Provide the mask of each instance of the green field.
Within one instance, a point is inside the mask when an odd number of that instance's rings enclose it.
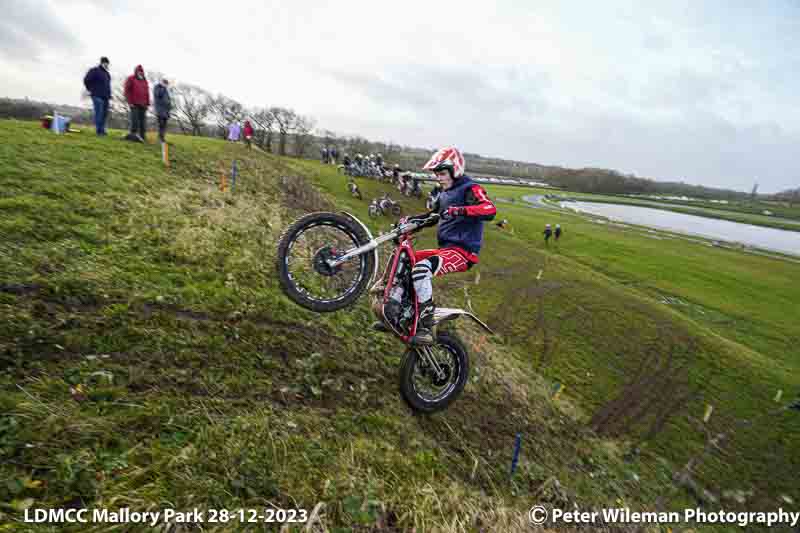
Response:
[[[481,264],[468,273],[436,280],[435,291],[440,305],[472,306],[499,334],[487,339],[466,323],[457,331],[472,347],[472,378],[462,397],[445,412],[428,418],[411,414],[396,391],[402,345],[367,328],[372,320],[365,297],[350,311],[317,316],[292,304],[279,291],[274,270],[276,238],[293,218],[312,210],[349,210],[380,232],[391,220],[368,221],[367,202],[389,186],[359,179],[365,202],[348,197],[344,177],[320,163],[279,157],[212,139],[172,136],[172,167],[163,168],[158,147],[87,135],[55,136],[31,123],[0,120],[0,468],[0,531],[17,528],[24,508],[65,506],[199,509],[276,507],[316,509],[327,530],[528,531],[526,510],[535,503],[584,508],[625,505],[650,511],[657,500],[674,510],[697,504],[694,491],[673,488],[670,477],[704,446],[701,431],[687,417],[701,418],[708,403],[715,409],[705,428],[716,434],[738,419],[751,419],[694,470],[696,484],[716,495],[724,509],[775,509],[800,500],[795,474],[800,470],[800,412],[781,410],[773,398],[780,388],[785,403],[799,392],[797,347],[800,265],[671,239],[656,240],[629,229],[597,225],[574,215],[498,202],[499,217],[510,219],[513,233],[488,224]],[[235,192],[218,191],[219,172],[236,157],[241,171]],[[544,222],[563,224],[563,242],[546,248],[539,234]],[[618,402],[603,424],[593,424],[605,405],[636,389],[639,403],[625,407]],[[509,481],[510,458],[516,433],[523,437],[519,470]],[[404,213],[423,211],[422,201],[402,200]],[[206,527],[212,531],[240,531],[238,523]],[[512,189],[488,187],[491,195],[509,197]],[[418,246],[433,245],[433,234],[422,234]],[[551,397],[556,382],[566,387],[556,400]]]

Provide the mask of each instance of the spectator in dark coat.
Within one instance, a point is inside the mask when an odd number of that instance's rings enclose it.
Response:
[[[128,77],[125,82],[124,89],[124,93],[126,100],[130,107],[131,117],[130,133],[126,138],[134,141],[145,142],[146,120],[146,111],[150,104],[149,85],[145,77],[143,67],[139,64],[135,69],[134,74]]]
[[[169,91],[169,81],[164,77],[155,87],[153,93],[153,100],[158,123],[159,138],[162,143],[165,142],[165,135],[167,126],[167,122],[170,116],[172,107],[171,97]]]
[[[109,103],[111,96],[111,78],[109,70],[109,61],[107,57],[101,57],[99,65],[89,70],[84,78],[84,86],[90,94],[93,103],[96,132],[97,136],[106,136],[106,131],[105,127],[108,115]]]
[[[544,237],[546,245],[549,245],[549,239],[550,239],[552,235],[552,231],[551,226],[550,224],[546,224],[546,226],[543,232]]]
[[[561,224],[556,224],[554,235],[555,236],[555,240],[558,241],[562,233],[562,229],[560,225]]]

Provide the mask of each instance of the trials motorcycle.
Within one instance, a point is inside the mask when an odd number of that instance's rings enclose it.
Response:
[[[277,266],[281,289],[294,302],[315,312],[333,312],[352,306],[370,286],[372,309],[382,326],[380,330],[394,334],[406,347],[401,363],[399,382],[401,395],[410,407],[418,412],[431,413],[444,409],[460,395],[468,381],[469,363],[467,348],[459,338],[450,332],[437,332],[433,346],[412,345],[410,340],[416,333],[419,317],[419,309],[411,275],[416,259],[413,243],[414,235],[428,223],[438,221],[441,215],[434,213],[421,220],[399,222],[387,233],[374,237],[366,226],[350,213],[317,212],[305,215],[289,226],[278,241]],[[491,335],[492,330],[472,313],[461,309],[435,308],[435,325],[467,316]],[[387,262],[381,278],[375,281],[379,262],[378,247],[391,240],[396,246]]]
[[[363,200],[363,197],[358,186],[352,178],[347,183],[348,190],[352,196],[359,199],[359,200]]]
[[[382,197],[373,199],[368,208],[368,213],[370,217],[376,217],[382,215],[387,215],[391,214],[395,216],[400,216],[402,209],[399,204],[386,195]]]

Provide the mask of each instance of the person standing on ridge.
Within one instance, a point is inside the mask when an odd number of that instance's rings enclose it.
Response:
[[[245,120],[243,131],[243,135],[246,146],[250,149],[252,148],[252,140],[254,133],[253,128],[249,120]]]
[[[237,142],[240,140],[241,130],[241,126],[238,121],[234,121],[229,124],[228,133],[228,140],[232,142]]]
[[[96,131],[97,136],[106,136],[106,125],[109,107],[109,102],[111,98],[111,88],[110,63],[108,57],[101,57],[99,65],[90,69],[85,76],[83,81],[85,87],[90,94],[93,106]]]
[[[169,83],[166,78],[162,78],[160,82],[155,87],[153,93],[153,98],[156,115],[158,123],[158,133],[160,142],[164,143],[167,126],[167,122],[171,114],[172,105],[171,98],[168,87]]]
[[[137,65],[133,74],[126,79],[124,86],[124,93],[126,100],[130,107],[130,131],[126,139],[141,142],[145,142],[146,123],[146,111],[150,104],[149,85],[145,77],[144,71],[142,65]]]

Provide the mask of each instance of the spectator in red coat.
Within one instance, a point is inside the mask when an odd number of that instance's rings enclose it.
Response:
[[[251,148],[251,144],[254,131],[252,126],[249,120],[246,120],[244,124],[243,133],[244,139],[246,144],[248,148]]]
[[[124,95],[130,107],[131,118],[130,119],[130,131],[126,139],[140,142],[144,142],[146,127],[146,112],[150,102],[150,95],[149,86],[144,73],[143,67],[139,64],[135,69],[134,74],[127,78],[124,85]]]

